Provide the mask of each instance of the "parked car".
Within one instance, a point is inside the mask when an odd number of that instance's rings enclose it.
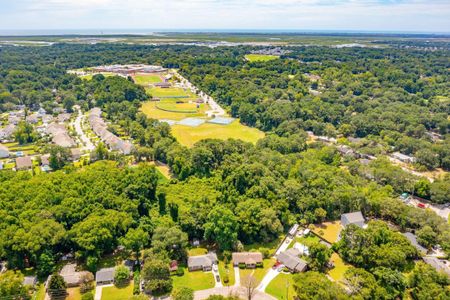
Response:
[[[426,208],[426,205],[423,203],[419,203],[418,202],[417,207],[422,208]]]
[[[214,271],[218,271],[218,267],[217,264],[214,264],[212,268],[213,268]]]
[[[281,263],[277,261],[273,266],[272,269],[274,269],[274,270],[278,268],[281,264]]]
[[[220,282],[220,276],[218,275],[216,275],[216,281],[219,282]]]

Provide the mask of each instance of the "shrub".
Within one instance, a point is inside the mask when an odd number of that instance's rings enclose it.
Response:
[[[228,275],[224,275],[223,278],[224,283],[228,283],[229,281],[229,276]]]
[[[85,293],[93,289],[94,287],[94,276],[92,273],[88,272],[85,272],[81,277],[80,289],[81,293]]]
[[[183,276],[184,274],[184,268],[182,267],[178,267],[177,271],[176,272],[177,276]]]
[[[82,300],[94,300],[94,295],[90,292],[82,294],[81,299]]]
[[[52,299],[64,299],[66,294],[66,284],[63,277],[61,275],[57,274],[53,274],[50,279],[49,285],[48,288],[48,293]]]
[[[186,287],[183,287],[175,289],[172,291],[171,298],[174,300],[193,300],[194,298],[194,291],[190,288]]]
[[[259,249],[259,252],[261,252],[263,256],[263,258],[269,258],[270,256],[270,250],[267,248],[262,247],[262,248]]]

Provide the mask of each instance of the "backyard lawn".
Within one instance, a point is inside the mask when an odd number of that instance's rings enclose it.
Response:
[[[260,283],[266,274],[269,269],[270,268],[274,265],[276,261],[273,257],[269,259],[264,259],[262,268],[250,269],[240,269],[240,278],[242,283],[243,278],[244,278],[249,275],[253,275],[257,281],[259,283]]]
[[[208,250],[205,248],[199,247],[195,247],[197,248],[192,248],[188,250],[188,255],[191,256],[195,256],[207,254]]]
[[[248,54],[244,56],[248,61],[253,62],[263,62],[278,59],[279,57],[280,56],[271,55],[253,54]]]
[[[104,287],[102,290],[102,295],[101,299],[104,300],[126,300],[132,297],[133,295],[133,288],[134,286],[132,281],[131,280],[129,286],[119,288],[115,286]]]
[[[341,225],[340,221],[336,221],[332,222],[326,222],[319,224],[314,225],[314,227],[313,232],[325,240],[330,243],[334,243],[337,241],[339,234],[341,230]]]
[[[80,288],[76,287],[78,288],[68,288],[67,291],[68,295],[66,296],[66,300],[81,300],[81,295]]]
[[[271,242],[265,243],[257,243],[244,245],[244,250],[246,251],[250,251],[254,250],[257,251],[261,248],[268,248],[270,253],[272,254],[275,253],[279,245],[283,240],[285,236],[283,235],[281,235],[275,240]]]
[[[275,277],[269,284],[266,288],[265,291],[266,293],[271,295],[276,298],[282,300],[293,299],[295,294],[295,292],[293,286],[293,275],[291,274],[287,274],[281,273]]]
[[[328,272],[328,275],[337,281],[341,281],[346,270],[350,268],[351,266],[345,263],[342,259],[337,253],[333,253],[330,260],[333,262],[335,267]]]
[[[173,287],[176,288],[184,287],[188,287],[194,290],[194,291],[207,289],[215,287],[215,280],[213,274],[210,272],[205,272],[201,271],[189,272],[186,268],[183,276],[178,276],[176,275],[172,276],[173,282]]]
[[[239,120],[235,120],[234,122],[228,125],[221,125],[206,123],[196,127],[185,126],[181,125],[172,125],[172,133],[182,145],[192,147],[197,142],[204,139],[212,138],[225,140],[231,138],[238,139],[255,144],[260,139],[264,137],[264,133],[255,128],[248,127],[240,123]]]

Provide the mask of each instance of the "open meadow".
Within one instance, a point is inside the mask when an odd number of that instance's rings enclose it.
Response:
[[[161,75],[147,74],[138,74],[133,76],[132,77],[136,84],[142,85],[144,86],[152,84],[161,82],[163,81],[161,77]]]

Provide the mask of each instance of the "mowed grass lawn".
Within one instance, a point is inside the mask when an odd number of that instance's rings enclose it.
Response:
[[[205,117],[205,113],[209,108],[209,106],[205,104],[201,104],[199,109],[197,113],[176,112],[172,111],[167,111],[157,108],[157,105],[163,102],[167,102],[165,98],[162,102],[152,101],[147,102],[143,103],[140,110],[150,118],[157,119],[168,119],[178,121],[190,117]]]
[[[101,300],[125,300],[130,299],[133,295],[133,284],[130,280],[130,284],[124,287],[119,288],[115,286],[105,287],[102,289],[102,293]]]
[[[185,89],[173,87],[167,88],[153,87],[155,88],[150,88],[146,89],[148,93],[154,97],[186,97],[194,99],[198,98],[192,93],[188,90],[183,90]]]
[[[67,291],[68,295],[66,296],[66,300],[81,300],[81,293],[79,288],[68,288]]]
[[[191,147],[197,142],[201,140],[211,138],[225,140],[232,138],[234,139],[238,139],[255,144],[260,139],[264,137],[264,133],[255,128],[248,127],[240,123],[239,120],[235,120],[234,122],[228,125],[222,125],[206,123],[196,127],[193,127],[181,125],[172,125],[172,133],[180,143],[186,146]]]
[[[181,276],[176,275],[172,276],[173,282],[173,287],[176,288],[184,287],[188,287],[194,290],[194,291],[208,289],[215,287],[215,280],[213,274],[210,272],[197,271],[189,272],[186,268],[184,274],[185,275]]]
[[[328,275],[334,279],[336,281],[341,281],[345,272],[346,271],[352,266],[347,264],[342,260],[342,259],[337,253],[333,253],[331,257],[330,261],[332,261],[335,267],[332,269],[328,271]]]
[[[276,298],[281,300],[294,299],[295,291],[293,285],[293,274],[288,274],[281,273],[275,277],[269,284],[264,291],[268,294]]]
[[[271,55],[252,54],[248,54],[244,56],[248,61],[253,62],[262,62],[274,60],[279,58],[279,56]]]
[[[335,221],[331,222],[322,222],[324,223],[314,225],[314,227],[313,232],[320,237],[330,243],[335,243],[337,240],[342,227],[340,221]]]
[[[162,80],[161,76],[157,75],[149,75],[140,74],[133,76],[133,80],[134,80],[136,84],[141,85],[147,85],[162,82]]]
[[[223,285],[226,286],[233,286],[235,283],[235,277],[233,265],[231,262],[226,265],[225,265],[223,261],[219,261],[218,268],[219,268],[219,272],[222,282]],[[224,280],[224,276],[227,275],[228,275],[229,280],[228,283],[225,283]]]
[[[239,270],[240,274],[240,277],[241,283],[245,277],[251,275],[256,279],[258,283],[260,283],[270,268],[274,265],[276,261],[273,257],[269,259],[264,259],[262,268],[250,269],[241,269]]]

